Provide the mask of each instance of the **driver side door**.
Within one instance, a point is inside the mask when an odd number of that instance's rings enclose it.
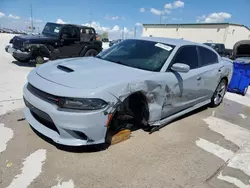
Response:
[[[191,107],[201,102],[203,97],[199,91],[200,89],[200,85],[199,87],[202,72],[199,67],[198,51],[196,46],[184,46],[179,49],[170,64],[168,68],[166,77],[168,85],[167,86],[169,93],[166,98],[162,110],[162,119],[175,114]],[[176,63],[182,63],[190,66],[190,70],[185,73],[171,70],[172,65]]]

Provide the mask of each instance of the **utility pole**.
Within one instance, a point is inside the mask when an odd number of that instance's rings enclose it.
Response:
[[[137,30],[137,26],[135,26],[134,29],[134,38],[136,38]]]
[[[122,33],[122,39],[124,39],[124,28],[123,26]]]
[[[162,13],[160,13],[160,25],[162,22]]]
[[[32,3],[31,6],[31,10],[30,8],[31,13],[30,11],[31,15],[31,30],[33,33],[33,27],[34,29],[33,22],[33,16]]]
[[[91,28],[92,22],[92,11],[90,10],[89,16],[90,20],[89,18],[89,24]]]

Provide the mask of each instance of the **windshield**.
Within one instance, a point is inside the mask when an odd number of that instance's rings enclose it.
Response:
[[[44,28],[42,32],[42,34],[51,36],[58,37],[62,27],[62,25],[54,23],[47,23]]]
[[[121,42],[105,51],[101,52],[97,57],[102,59],[116,63],[135,68],[151,71],[160,71],[162,67],[165,63],[175,46],[166,44],[150,41],[130,39],[129,39]]]

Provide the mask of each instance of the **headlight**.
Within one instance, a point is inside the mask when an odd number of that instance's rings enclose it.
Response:
[[[101,109],[107,106],[107,102],[106,102],[101,99],[73,99],[67,98],[62,101],[61,101],[59,106],[62,108],[70,109],[81,110],[96,110]]]

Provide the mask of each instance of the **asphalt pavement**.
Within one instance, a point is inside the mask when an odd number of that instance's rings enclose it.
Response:
[[[133,132],[130,139],[112,146],[105,150],[101,150],[97,147],[66,148],[55,145],[49,140],[33,131],[29,125],[23,118],[23,106],[21,89],[26,80],[26,76],[33,67],[29,65],[18,65],[10,55],[3,52],[4,45],[0,43],[0,73],[1,77],[0,82],[0,125],[0,188],[19,188],[79,188],[92,187],[113,188],[123,187],[187,188],[250,188],[250,94],[244,97],[234,94],[228,93],[222,105],[216,108],[202,108],[179,119],[167,125],[159,131],[152,134],[140,130]],[[7,42],[11,36],[0,35],[0,41]]]

